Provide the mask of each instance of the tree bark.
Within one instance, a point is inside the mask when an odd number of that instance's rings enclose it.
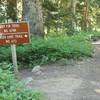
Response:
[[[13,21],[17,21],[17,0],[7,0],[7,6],[6,4],[7,8],[6,10],[7,16],[8,21],[10,19]]]
[[[74,32],[76,29],[76,17],[75,16],[76,12],[76,8],[77,0],[71,0],[71,11],[72,15],[71,18],[71,22],[73,30]]]
[[[43,36],[44,35],[43,20],[42,8],[41,4],[39,0],[23,0],[23,15],[22,13],[23,17],[23,20],[28,21],[29,21],[30,29],[31,34],[40,35],[38,36]]]
[[[84,0],[84,6],[83,10],[82,23],[82,30],[87,31],[89,27],[90,23],[89,18],[89,6],[88,2],[90,2],[88,0]]]

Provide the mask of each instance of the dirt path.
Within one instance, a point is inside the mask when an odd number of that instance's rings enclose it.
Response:
[[[44,100],[100,100],[100,45],[96,44],[95,47],[95,53],[93,58],[88,59],[81,62],[78,62],[78,64],[65,66],[51,65],[53,66],[46,66],[42,67],[42,74],[40,75],[35,75],[31,72],[30,74],[30,71],[22,71],[22,75],[24,79],[28,77],[32,77],[33,79],[33,81],[28,84],[30,88],[37,89],[43,92],[45,96],[46,99]]]

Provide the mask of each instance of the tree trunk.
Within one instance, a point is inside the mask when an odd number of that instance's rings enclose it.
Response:
[[[88,0],[84,0],[84,6],[83,10],[82,23],[82,30],[87,31],[89,27],[90,22],[88,16],[89,18],[89,6],[88,2],[90,2]]]
[[[39,0],[23,0],[23,20],[28,21],[29,21],[30,29],[31,34],[40,35],[38,36],[43,36],[44,35],[43,20],[42,8],[41,4]]]
[[[6,4],[7,8],[6,10],[7,16],[8,21],[10,19],[13,21],[17,21],[17,0],[7,0],[7,6]]]
[[[76,8],[77,0],[71,0],[71,14],[72,12],[71,21],[73,31],[77,30],[76,29],[76,17],[75,16],[76,12]]]

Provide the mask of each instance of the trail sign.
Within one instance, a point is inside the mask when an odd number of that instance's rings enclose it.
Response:
[[[30,40],[29,37],[30,39],[29,34],[29,28],[27,22],[16,22],[14,23],[10,23],[0,24],[0,45],[9,44],[18,44],[29,43]]]
[[[11,45],[12,58],[14,70],[15,74],[18,74],[17,59],[16,48],[16,44],[18,44],[29,43],[30,39],[29,31],[29,27],[27,22],[11,22],[13,23],[8,23],[0,24],[0,45],[8,44],[12,44]]]

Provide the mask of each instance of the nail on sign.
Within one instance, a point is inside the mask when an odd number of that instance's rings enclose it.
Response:
[[[7,44],[18,44],[29,43],[30,40],[29,37],[30,39],[29,34],[29,30],[28,23],[26,22],[19,22],[15,23],[10,23],[0,24],[0,45]]]

